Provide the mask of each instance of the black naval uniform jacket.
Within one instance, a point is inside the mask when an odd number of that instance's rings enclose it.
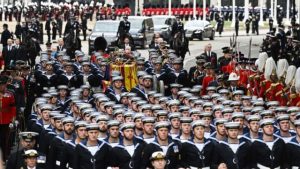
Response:
[[[293,139],[289,141],[286,145],[286,161],[288,165],[288,168],[296,167],[300,168],[300,142],[297,141],[296,136],[292,138]]]
[[[75,139],[71,139],[73,140],[69,140],[65,141],[64,151],[65,155],[65,159],[66,167],[70,169],[74,169],[74,163],[75,163],[74,159],[74,155],[76,146]]]
[[[180,142],[180,141],[173,139],[170,137],[168,139],[168,144],[169,142],[168,148],[166,154],[167,165],[166,169],[176,169],[182,167],[181,162],[181,155],[182,145]],[[141,169],[146,169],[147,167],[151,168],[152,166],[150,160],[149,160],[151,156],[154,152],[161,151],[163,151],[157,140],[157,138],[154,138],[156,139],[152,142],[146,145],[144,151],[142,161],[142,165]]]
[[[274,136],[274,143],[272,149],[272,150],[268,147],[266,143],[262,140],[262,138],[257,139],[253,142],[252,143],[251,149],[252,153],[252,158],[253,166],[251,167],[256,167],[259,165],[266,166],[264,167],[271,168],[278,168],[276,167],[284,168],[286,163],[285,158],[286,160],[285,149],[285,143],[281,138]]]
[[[194,144],[193,139],[189,140],[189,141],[182,143],[182,149],[181,156],[182,164],[184,167],[185,168],[193,167],[198,168],[211,167],[214,150],[215,145],[212,140],[208,139],[204,139],[204,145],[202,150],[200,151],[197,147],[195,143]]]
[[[142,98],[142,99],[147,101],[147,97],[145,92],[143,88],[139,88],[141,87],[138,85],[137,85],[133,88],[132,88],[130,92],[138,94],[137,95],[137,96]]]
[[[239,139],[239,144],[237,149],[235,153],[230,147],[227,141],[219,141],[219,144],[216,144],[213,160],[214,163],[212,168],[218,168],[218,164],[225,163],[229,169],[250,169],[251,167],[251,144],[249,140],[243,137]]]
[[[23,166],[25,166],[25,162],[24,157],[25,151],[26,150],[22,149],[15,152],[11,153],[6,164],[6,169],[19,169]],[[39,156],[37,158],[37,168],[45,169],[46,160],[46,156],[42,153],[38,152]]]
[[[49,169],[66,169],[66,156],[65,151],[64,151],[66,143],[65,145],[66,139],[65,141],[64,137],[63,133],[53,138],[49,148],[48,158],[47,165]]]
[[[107,168],[109,165],[109,152],[111,151],[111,147],[104,141],[102,141],[98,140],[98,151],[93,156],[91,153],[88,149],[87,145],[87,141],[83,141],[83,142],[76,145],[74,156],[74,169],[107,169]]]
[[[142,158],[141,158],[143,150],[146,144],[142,139],[135,137],[133,141],[134,145],[134,152],[132,156],[131,156],[125,148],[123,144],[123,141],[121,140],[120,144],[112,148],[111,153],[111,166],[114,167],[118,167],[121,169],[140,169],[141,167]]]

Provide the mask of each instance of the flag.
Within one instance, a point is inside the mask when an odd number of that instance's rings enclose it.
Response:
[[[137,76],[137,69],[136,64],[134,61],[133,63],[127,64],[118,65],[116,64],[111,64],[110,67],[110,72],[115,71],[119,71],[124,79],[124,87],[129,91],[134,87],[135,87],[138,81]]]

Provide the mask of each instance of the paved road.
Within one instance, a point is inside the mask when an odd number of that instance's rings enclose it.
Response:
[[[228,30],[227,30],[222,34],[222,38],[217,35],[213,41],[206,39],[202,41],[196,40],[196,39],[190,42],[190,49],[191,55],[187,54],[185,58],[184,64],[186,69],[188,69],[192,66],[195,65],[195,57],[201,54],[203,52],[205,44],[211,43],[213,47],[213,51],[215,51],[218,55],[218,57],[222,56],[222,52],[221,48],[225,46],[229,46],[230,38],[233,34],[235,32]],[[266,33],[268,30],[263,29],[265,30],[260,30],[260,35],[254,35],[246,36],[245,30],[240,30],[240,35],[237,39],[237,40],[239,44],[240,51],[246,55],[246,57],[248,57],[249,45],[249,41],[252,36],[252,56],[250,57],[258,57],[259,50],[259,46],[264,38]],[[82,46],[83,46],[82,50],[86,53],[88,53],[88,41],[82,41]],[[138,50],[142,55],[142,57],[148,58],[148,52],[146,48],[146,50],[138,49]],[[9,26],[12,30],[14,30],[15,22],[11,22],[10,21]],[[93,26],[95,22],[89,22],[88,28],[93,28]],[[42,49],[46,49],[45,45],[42,45]],[[44,35],[44,40],[48,38]],[[53,46],[55,47],[56,45],[54,42]],[[1,45],[0,50],[2,47]]]

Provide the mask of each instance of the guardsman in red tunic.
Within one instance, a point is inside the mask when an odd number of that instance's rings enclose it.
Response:
[[[15,99],[13,94],[7,90],[7,85],[8,77],[2,75],[1,77],[0,75],[0,133],[1,137],[0,142],[1,149],[3,153],[4,161],[8,157],[11,146],[11,144],[8,137],[9,135],[9,125],[16,117],[16,110]]]
[[[245,88],[247,88],[248,81],[249,75],[249,68],[248,70],[246,66],[247,60],[246,58],[242,58],[237,62],[239,62],[239,66],[237,66],[237,70],[236,71],[239,77],[240,77],[239,81],[239,85]]]
[[[205,95],[206,93],[206,89],[210,83],[211,82],[215,80],[215,74],[214,69],[211,64],[210,62],[206,62],[208,63],[204,64],[204,66],[206,70],[206,75],[203,79],[202,86],[202,91],[201,95]]]

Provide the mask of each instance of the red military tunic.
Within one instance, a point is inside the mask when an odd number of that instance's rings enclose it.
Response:
[[[0,96],[0,124],[3,125],[11,123],[14,118],[16,118],[16,108],[14,95],[11,92],[7,91],[2,95],[4,96]]]
[[[273,94],[269,93],[271,89],[270,86],[271,88],[271,82],[269,80],[265,80],[260,83],[259,97],[265,98],[269,100],[268,101],[272,100],[272,95]],[[258,85],[257,83],[256,85]]]
[[[245,87],[243,88],[247,88],[248,80],[248,79],[250,75],[250,70],[241,68],[241,69],[238,70],[237,73],[240,78],[239,79],[239,85]]]
[[[209,83],[213,81],[215,79],[214,76],[207,75],[207,77],[206,75],[203,79],[202,86],[202,95],[205,95],[206,93],[206,88],[208,87]]]

